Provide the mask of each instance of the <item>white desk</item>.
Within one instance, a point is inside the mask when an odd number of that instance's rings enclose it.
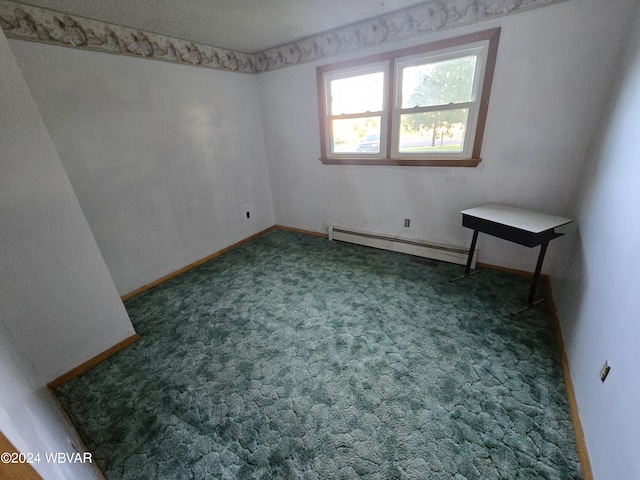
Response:
[[[489,204],[461,211],[463,218],[462,225],[474,230],[472,241],[464,275],[451,280],[455,281],[478,272],[471,272],[471,263],[479,232],[481,232],[531,248],[540,245],[540,250],[536,267],[529,293],[527,306],[513,313],[517,314],[544,300],[534,301],[536,291],[545,254],[550,241],[565,234],[555,232],[555,228],[572,222],[571,219],[564,218],[498,204]]]

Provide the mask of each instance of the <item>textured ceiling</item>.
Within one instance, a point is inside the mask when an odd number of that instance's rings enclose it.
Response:
[[[249,53],[256,53],[320,33],[418,4],[425,0],[27,0],[22,3],[38,6],[66,13],[209,45]]]

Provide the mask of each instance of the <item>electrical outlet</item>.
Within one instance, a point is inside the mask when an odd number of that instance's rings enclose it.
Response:
[[[603,383],[604,383],[611,369],[611,368],[608,363],[606,360],[600,371],[599,376],[602,382]]]
[[[404,219],[404,226],[406,227],[410,227],[410,219]]]

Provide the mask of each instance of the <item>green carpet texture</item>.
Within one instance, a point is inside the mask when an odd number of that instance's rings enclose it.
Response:
[[[490,270],[452,284],[447,280],[461,274],[465,267],[446,263],[428,265],[412,262],[408,256],[281,230],[274,230],[125,303],[140,340],[58,389],[56,393],[107,479],[559,479],[580,479],[581,474],[551,314],[546,303],[512,318],[508,313],[526,303],[529,279]]]

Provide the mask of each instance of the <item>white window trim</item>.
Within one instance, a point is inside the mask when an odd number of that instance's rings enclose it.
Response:
[[[327,157],[332,158],[360,158],[364,157],[381,159],[386,157],[388,136],[383,133],[388,130],[389,114],[388,98],[385,94],[389,89],[389,62],[379,62],[372,64],[350,68],[342,69],[336,72],[325,72],[323,75],[323,86],[325,94],[324,113],[325,132],[330,132],[326,137],[326,147]],[[332,98],[325,92],[330,92],[330,81],[378,72],[384,72],[382,110],[375,112],[364,112],[342,115],[331,115],[331,106]],[[365,152],[349,153],[332,151],[333,142],[332,141],[333,135],[331,126],[333,119],[348,118],[361,118],[365,116],[379,116],[381,133],[380,138],[380,153]]]
[[[439,158],[443,156],[454,159],[462,159],[471,157],[474,144],[473,143],[477,129],[477,124],[480,110],[478,104],[480,100],[479,89],[483,80],[487,62],[487,53],[489,46],[489,40],[473,43],[462,48],[454,47],[439,51],[399,58],[395,62],[395,99],[392,117],[391,139],[392,143],[391,153],[394,158],[419,159]],[[451,107],[442,105],[429,107],[409,108],[402,108],[402,69],[409,66],[417,65],[452,59],[475,54],[477,58],[472,89],[471,100],[463,103],[451,104]],[[463,142],[463,150],[459,152],[446,153],[440,152],[427,152],[419,154],[400,152],[399,147],[400,136],[398,132],[401,126],[400,118],[403,113],[410,113],[410,111],[441,111],[446,108],[469,108],[468,120]]]

